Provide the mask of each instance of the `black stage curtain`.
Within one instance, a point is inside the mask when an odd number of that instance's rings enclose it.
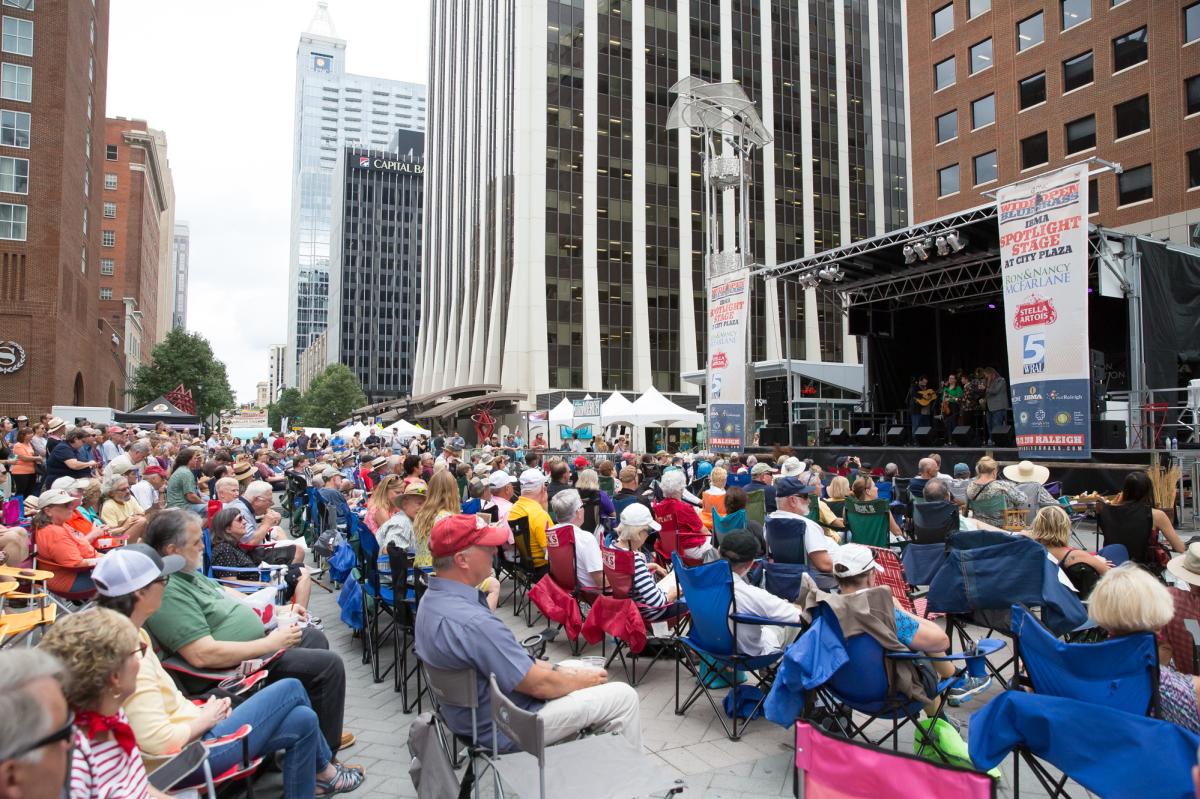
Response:
[[[1147,388],[1174,388],[1187,383],[1180,375],[1180,366],[1190,367],[1188,377],[1200,377],[1200,259],[1160,243],[1138,238],[1137,247],[1142,256],[1141,265],[1143,333]]]

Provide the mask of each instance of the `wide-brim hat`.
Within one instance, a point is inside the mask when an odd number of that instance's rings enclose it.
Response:
[[[47,423],[47,432],[53,432],[59,429],[65,428],[66,422],[62,419],[58,417],[52,417]]]
[[[255,474],[255,468],[248,462],[243,461],[235,465],[233,469],[233,476],[240,482],[251,480]]]
[[[1003,473],[1004,477],[1011,481],[1018,483],[1034,483],[1043,484],[1049,479],[1050,473],[1049,468],[1025,460],[1004,468]]]
[[[1173,557],[1167,564],[1167,569],[1177,578],[1191,585],[1200,585],[1200,542],[1190,543],[1184,552]]]

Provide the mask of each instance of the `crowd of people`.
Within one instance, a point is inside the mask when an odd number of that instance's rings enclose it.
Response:
[[[358,789],[368,775],[339,757],[356,739],[343,725],[346,679],[342,656],[330,651],[320,620],[306,610],[313,587],[309,542],[293,533],[284,493],[309,488],[338,521],[378,541],[380,573],[390,574],[389,544],[409,551],[413,566],[430,574],[415,625],[415,654],[432,668],[476,670],[480,703],[474,714],[483,745],[512,746],[490,723],[488,676],[519,707],[540,713],[549,744],[586,730],[610,729],[637,746],[641,741],[638,693],[597,668],[555,665],[533,656],[496,612],[508,564],[526,561],[539,579],[550,572],[550,536],[569,528],[574,535],[577,585],[597,593],[606,590],[602,550],[613,550],[632,564],[631,596],[647,624],[687,614],[687,600],[671,567],[673,554],[688,566],[728,561],[738,608],[775,624],[738,626],[737,647],[750,656],[780,652],[795,640],[806,618],[801,601],[772,594],[761,579],[761,559],[806,565],[817,589],[846,597],[874,587],[880,567],[874,550],[857,542],[851,507],[883,506],[882,543],[934,543],[959,530],[996,530],[1037,540],[1082,595],[1090,595],[1092,619],[1113,637],[1147,631],[1162,635],[1162,717],[1200,733],[1200,678],[1192,677],[1191,649],[1171,637],[1181,617],[1200,618],[1200,542],[1188,547],[1159,507],[1145,472],[1131,472],[1117,501],[1099,511],[1133,532],[1097,553],[1072,546],[1070,507],[1047,489],[1049,470],[1031,462],[1001,466],[989,457],[944,471],[937,453],[921,459],[911,476],[891,464],[870,467],[851,455],[824,466],[791,454],[633,453],[619,440],[594,453],[548,451],[543,437],[496,436],[469,450],[461,435],[323,437],[292,433],[241,441],[217,434],[203,440],[179,431],[67,426],[58,418],[13,426],[10,469],[30,465],[10,487],[26,519],[0,532],[2,564],[52,571],[47,588],[71,609],[46,629],[37,648],[0,652],[0,797],[58,795],[45,787],[68,785],[70,796],[157,796],[146,774],[193,740],[218,741],[208,755],[217,773],[240,761],[244,743],[224,738],[249,723],[251,756],[280,754],[285,796],[329,796]],[[950,651],[946,631],[933,620],[897,607],[892,621],[900,645],[932,656]],[[277,591],[265,607],[222,579],[241,569],[278,574]],[[245,678],[266,668],[265,684],[247,698],[232,694],[210,676]],[[951,705],[972,701],[992,687],[985,675],[964,677],[950,692]],[[441,712],[453,732],[470,737],[472,711],[443,705]],[[1185,589],[1168,588],[1144,569],[1164,566]],[[164,664],[182,661],[191,674],[171,673]],[[948,661],[937,661],[941,677],[954,673]]]

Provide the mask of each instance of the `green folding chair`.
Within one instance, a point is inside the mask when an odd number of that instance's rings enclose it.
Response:
[[[756,521],[761,525],[765,525],[766,510],[765,501],[765,491],[754,491],[748,493],[748,500],[746,509],[746,516],[749,521]]]
[[[845,521],[850,533],[850,539],[853,543],[884,548],[889,546],[889,531],[890,509],[887,500],[878,499],[866,502],[847,498],[845,505]]]

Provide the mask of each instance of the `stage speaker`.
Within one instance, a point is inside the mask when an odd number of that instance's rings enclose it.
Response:
[[[805,447],[808,445],[807,436],[807,428],[805,424],[801,423],[792,423],[792,438],[794,447]],[[785,446],[789,444],[785,436],[781,444]]]
[[[1012,448],[1015,447],[1015,436],[1012,426],[1007,424],[1003,424],[991,429],[991,438],[996,447]]]
[[[759,430],[759,446],[764,447],[773,447],[778,443],[777,438],[778,430],[779,429],[769,424]]]
[[[926,425],[916,428],[913,435],[916,444],[920,446],[930,446],[934,444],[932,428]]]
[[[1097,449],[1127,449],[1126,432],[1126,422],[1122,420],[1092,420],[1091,425],[1092,448]]]
[[[954,444],[959,447],[972,448],[977,447],[979,442],[974,427],[967,425],[960,425],[953,428],[951,438]]]
[[[907,444],[909,440],[909,427],[900,425],[895,425],[887,428],[886,435],[886,444],[889,446],[903,446]]]
[[[864,426],[857,429],[853,438],[855,444],[866,446],[881,446],[880,439],[872,427]]]
[[[842,446],[848,445],[851,443],[849,431],[844,428],[836,427],[829,430],[827,437],[827,441],[829,445]]]
[[[781,428],[788,423],[786,382],[779,380],[763,381],[762,388],[762,397],[765,401],[766,420],[768,425]]]

